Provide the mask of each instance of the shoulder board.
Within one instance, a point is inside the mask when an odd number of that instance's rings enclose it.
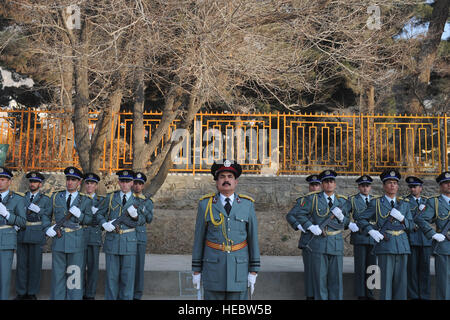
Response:
[[[441,195],[439,193],[438,195],[434,195],[429,197],[429,199],[432,198],[437,198]]]
[[[199,201],[203,200],[207,198],[211,198],[211,197],[215,196],[215,193],[212,193],[205,195],[199,199]]]
[[[373,196],[371,200],[374,200],[382,198],[384,196],[379,195],[377,196]]]
[[[79,194],[80,196],[84,196],[88,197],[92,199],[92,197],[90,195],[83,193],[80,192]]]
[[[402,197],[398,197],[398,199],[404,201],[408,202],[411,200],[408,198]]]
[[[421,198],[426,199],[426,200],[430,198],[427,196],[421,196]]]
[[[313,194],[317,194],[323,191],[312,191],[314,192],[310,192],[305,195],[308,196]]]
[[[14,191],[12,192],[23,197],[25,196],[25,194],[21,192]]]
[[[249,196],[241,194],[239,194],[239,197],[242,198],[249,200],[253,202],[256,201],[254,199]]]
[[[342,198],[346,200],[349,198],[346,196],[336,194],[336,195],[338,198]]]
[[[296,197],[296,201],[298,201],[306,196],[307,195],[303,195],[297,198]]]
[[[154,199],[151,197],[146,198],[154,203]]]
[[[138,198],[143,199],[145,200],[146,198],[143,194],[139,194],[139,195],[134,194],[134,196]]]

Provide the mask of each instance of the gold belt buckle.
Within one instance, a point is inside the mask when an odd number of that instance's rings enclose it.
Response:
[[[224,251],[230,252],[231,250],[231,245],[225,245],[224,247]]]

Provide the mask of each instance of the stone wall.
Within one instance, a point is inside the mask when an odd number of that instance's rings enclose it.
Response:
[[[190,254],[192,247],[197,207],[198,199],[204,195],[216,191],[215,182],[210,174],[193,175],[189,174],[170,174],[161,188],[153,197],[155,204],[154,218],[151,224],[147,226],[149,240],[147,247],[148,252],[158,254]],[[296,198],[308,192],[304,176],[272,176],[246,175],[240,177],[236,192],[248,195],[255,199],[255,207],[258,220],[260,249],[262,255],[299,255],[300,251],[297,247],[300,231],[294,231],[286,221],[285,216],[295,203]],[[44,192],[50,192],[65,189],[65,178],[63,174],[44,174],[47,178],[43,188]],[[357,192],[355,181],[357,177],[337,177],[337,193],[348,196]],[[22,174],[16,174],[11,189],[22,192],[26,192],[27,182]],[[438,194],[438,186],[433,178],[427,178],[425,182],[423,196]],[[118,190],[117,179],[115,175],[106,178],[106,191]],[[372,185],[372,195],[382,195],[382,185],[377,177]],[[400,183],[400,195],[407,195],[409,190],[403,179]],[[348,243],[350,238],[346,238],[345,255],[352,255],[352,248]],[[344,236],[348,234],[346,230]]]

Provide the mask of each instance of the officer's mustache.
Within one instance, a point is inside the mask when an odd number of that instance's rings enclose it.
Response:
[[[227,181],[226,181],[221,185],[224,186],[228,184],[230,186],[232,185]]]

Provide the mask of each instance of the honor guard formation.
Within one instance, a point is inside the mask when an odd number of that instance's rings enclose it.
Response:
[[[344,238],[343,231],[348,229],[354,257],[354,295],[360,300],[375,300],[373,289],[368,284],[370,268],[377,267],[380,273],[380,300],[431,300],[430,259],[434,256],[436,281],[436,300],[450,300],[450,171],[442,172],[436,179],[440,193],[428,198],[422,196],[424,181],[412,175],[405,178],[410,194],[404,197],[398,195],[401,174],[396,168],[388,168],[379,175],[384,194],[376,196],[371,195],[372,177],[364,175],[355,180],[356,194],[345,196],[337,193],[336,171],[328,170],[306,177],[309,193],[298,198],[294,206],[286,215],[286,220],[293,229],[301,232],[298,248],[302,250],[305,278],[305,295],[307,300],[343,300],[343,276]],[[46,178],[39,172],[33,171],[26,174],[29,190],[24,194],[10,190],[13,173],[7,168],[0,166],[0,300],[9,299],[14,251],[17,257],[15,281],[16,300],[36,300],[40,288],[43,246],[51,238],[52,267],[50,300],[95,300],[99,273],[99,255],[102,247],[106,258],[105,300],[140,300],[144,292],[144,270],[147,239],[146,225],[152,222],[154,211],[153,200],[142,193],[147,179],[144,173],[125,170],[117,172],[119,190],[101,196],[96,193],[101,178],[95,173],[83,173],[76,167],[65,168],[66,189],[46,195],[41,190]],[[202,197],[198,204],[192,253],[192,282],[200,300],[241,300],[252,299],[261,265],[258,238],[258,227],[254,201],[250,196],[236,192],[243,167],[231,159],[212,164],[211,171],[217,191]],[[83,183],[86,193],[79,192]],[[264,290],[264,284],[261,280],[260,290]]]

